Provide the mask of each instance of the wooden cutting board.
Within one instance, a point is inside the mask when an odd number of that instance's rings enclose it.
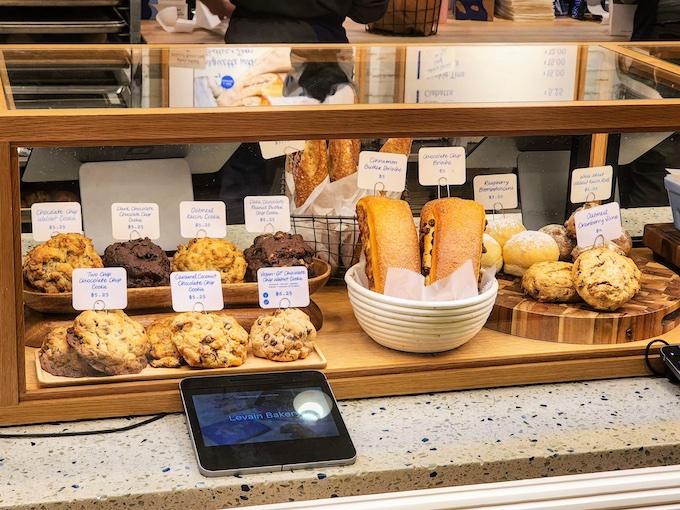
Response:
[[[676,327],[680,319],[680,276],[670,269],[655,261],[633,257],[642,273],[641,289],[637,296],[614,312],[598,312],[585,303],[573,303],[563,304],[541,303],[524,295],[520,285],[521,279],[499,274],[499,291],[493,311],[485,327],[504,333],[532,339],[573,344],[610,344],[645,340],[667,332]]]
[[[651,250],[657,258],[675,267],[680,267],[680,230],[676,229],[673,223],[663,223],[659,224],[647,224],[644,229],[643,236],[643,244]]]

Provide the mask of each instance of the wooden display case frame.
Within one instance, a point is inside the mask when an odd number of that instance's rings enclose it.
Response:
[[[24,310],[22,302],[19,147],[54,147],[63,146],[208,143],[319,138],[496,136],[592,134],[596,151],[590,161],[601,163],[608,133],[652,131],[680,131],[680,100],[489,104],[417,104],[190,109],[163,108],[108,110],[11,110],[11,90],[0,97],[0,324],[0,425],[145,414],[181,410],[176,380],[145,381],[62,388],[41,388],[36,386],[24,345]],[[462,350],[441,355],[408,355],[377,346],[361,331],[352,315],[344,287],[332,287],[320,292],[318,302],[326,317],[319,335],[320,345],[329,362],[325,371],[338,398],[366,397],[546,382],[645,375],[644,342],[607,345],[578,346],[526,340],[485,329]],[[673,331],[662,336],[672,343],[680,342],[680,334]],[[0,66],[0,79],[7,87],[7,77]]]

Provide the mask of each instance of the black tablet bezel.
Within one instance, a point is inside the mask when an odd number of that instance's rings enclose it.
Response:
[[[352,464],[356,457],[356,452],[332,392],[324,374],[314,370],[302,370],[300,371],[190,377],[180,380],[180,392],[187,419],[187,423],[198,462],[199,471],[206,476],[217,476],[289,469]],[[340,435],[327,437],[215,446],[205,446],[193,400],[194,395],[289,389],[297,388],[318,388],[331,398],[331,415]]]

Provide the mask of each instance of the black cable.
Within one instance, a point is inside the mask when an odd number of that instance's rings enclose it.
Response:
[[[131,430],[141,426],[146,425],[161,419],[171,413],[161,413],[139,422],[119,428],[107,429],[88,431],[71,432],[51,433],[19,434],[4,434],[0,433],[0,439],[23,438],[47,438],[58,437],[81,436],[122,432]]]
[[[669,345],[669,343],[662,339],[654,339],[648,343],[645,349],[645,362],[650,372],[654,375],[658,377],[666,376],[666,372],[660,373],[655,370],[651,364],[649,357],[649,352],[652,345],[656,343],[662,343],[665,345]]]

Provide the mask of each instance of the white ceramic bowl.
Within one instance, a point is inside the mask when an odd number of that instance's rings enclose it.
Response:
[[[477,334],[485,324],[493,308],[498,291],[498,283],[495,279],[490,289],[476,297],[456,301],[424,302],[391,297],[368,290],[356,282],[354,274],[361,269],[357,266],[352,266],[345,275],[349,298],[355,317],[364,331],[379,344],[397,350],[418,353],[430,353],[446,351],[460,346]]]

